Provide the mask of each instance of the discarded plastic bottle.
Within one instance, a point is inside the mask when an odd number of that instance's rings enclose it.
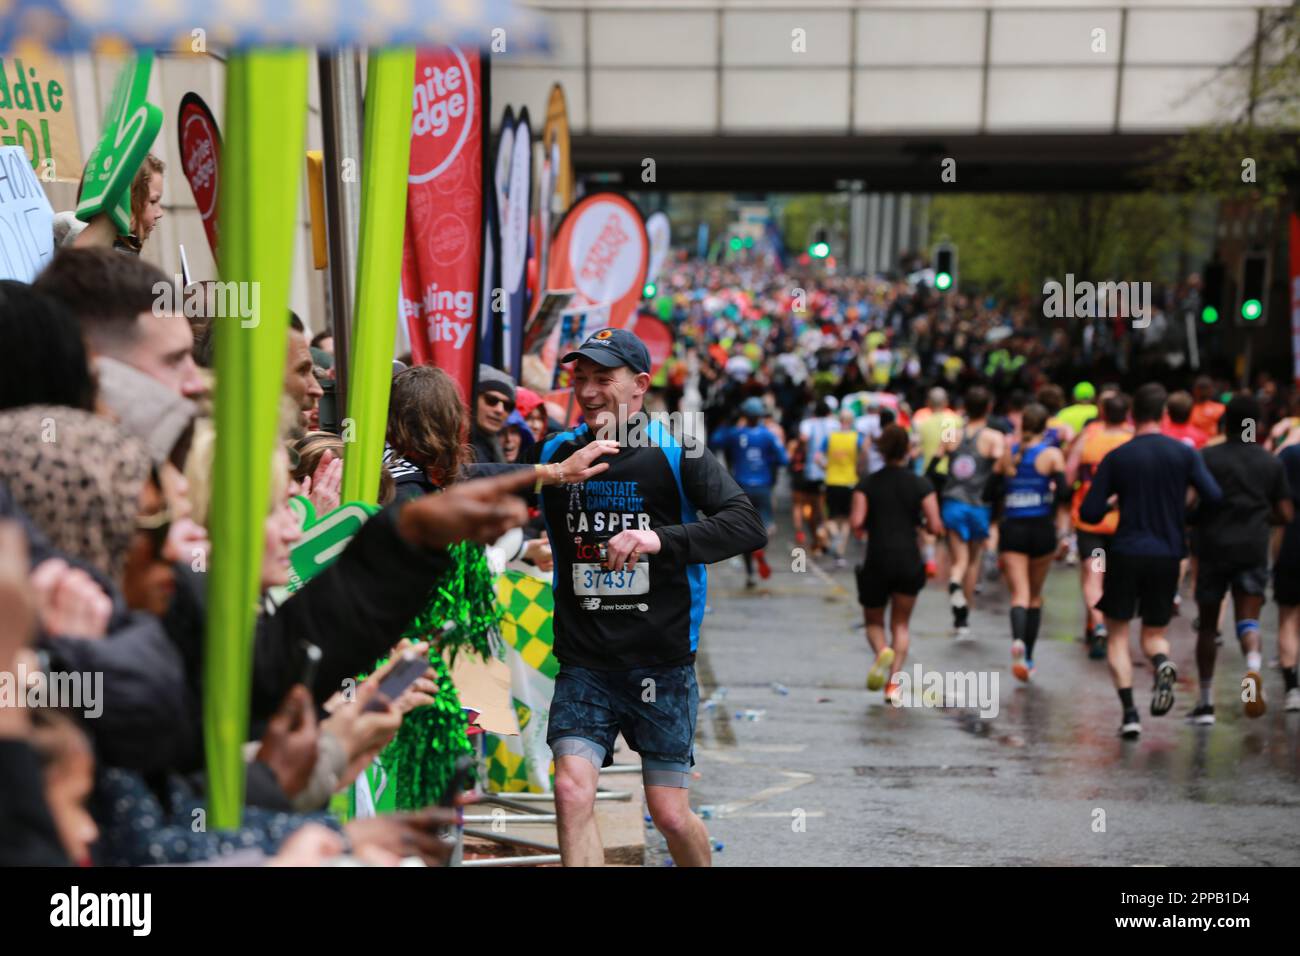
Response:
[[[721,841],[713,840],[712,843],[712,847],[715,852],[722,852],[724,849],[724,845]]]
[[[785,686],[777,682],[773,682],[771,686],[773,691],[780,695],[785,696],[789,695],[789,689]]]
[[[713,818],[715,808],[711,805],[704,805],[699,808],[698,813],[701,818],[707,820]]]

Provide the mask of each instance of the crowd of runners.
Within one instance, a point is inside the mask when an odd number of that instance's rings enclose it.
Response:
[[[1008,639],[1009,670],[1021,682],[1033,681],[1039,662],[1044,585],[1054,566],[1075,568],[1080,580],[1079,632],[1086,656],[1106,663],[1122,709],[1120,736],[1136,739],[1142,731],[1130,653],[1134,619],[1139,647],[1154,673],[1149,713],[1158,717],[1172,710],[1177,676],[1166,631],[1175,615],[1191,616],[1200,688],[1186,717],[1195,724],[1215,723],[1213,680],[1224,628],[1238,639],[1241,705],[1249,718],[1264,715],[1270,700],[1260,619],[1270,586],[1278,608],[1277,657],[1286,711],[1300,711],[1296,656],[1300,645],[1300,402],[1262,375],[1251,390],[1233,391],[1225,381],[1186,373],[1147,383],[1099,361],[1112,380],[1097,387],[1070,365],[1069,330],[1039,326],[1026,309],[935,294],[922,283],[774,277],[754,286],[757,273],[696,267],[676,275],[679,344],[698,353],[690,374],[668,379],[681,390],[681,406],[703,409],[713,443],[771,530],[774,524],[773,491],[788,472],[793,542],[830,568],[843,568],[862,547],[855,577],[872,656],[866,687],[894,699],[909,650],[909,620],[929,578],[946,585],[954,641]],[[1009,624],[972,623],[984,585],[1000,578],[1010,600]],[[748,588],[771,572],[760,551],[746,560]]]

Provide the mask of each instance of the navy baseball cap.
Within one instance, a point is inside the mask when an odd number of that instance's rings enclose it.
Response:
[[[569,363],[580,357],[585,357],[603,366],[611,368],[627,365],[636,373],[649,373],[651,369],[650,355],[644,343],[631,332],[624,329],[606,328],[596,332],[587,339],[578,350],[569,353],[561,358],[561,363]]]

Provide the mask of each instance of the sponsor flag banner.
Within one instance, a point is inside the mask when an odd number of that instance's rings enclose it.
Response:
[[[552,217],[551,210],[554,194],[553,165],[548,151],[543,148],[541,164],[539,170],[539,190],[536,227],[537,248],[536,263],[537,267],[535,308],[540,303],[548,269]]]
[[[503,290],[502,238],[507,212],[507,196],[513,151],[515,119],[512,108],[507,104],[503,113],[495,151],[491,166],[493,189],[487,191],[491,214],[486,231],[490,238],[485,253],[481,339],[479,361],[498,368],[504,360],[507,307]]]
[[[53,211],[42,187],[31,167],[22,147],[14,145],[0,147],[0,278],[31,282],[53,256]]]
[[[217,255],[218,241],[218,206],[221,144],[216,120],[202,98],[195,93],[188,91],[181,100],[178,124],[179,147],[183,170],[191,188],[214,259]]]
[[[69,88],[61,59],[34,51],[18,56],[0,55],[0,143],[21,147],[32,167],[43,181],[78,182],[82,171],[82,156],[76,130],[74,111],[69,104],[66,92]]]
[[[402,275],[401,314],[408,327],[413,363],[440,366],[458,382],[465,398],[472,394],[477,365],[484,234],[484,143],[487,103],[487,66],[480,52],[468,46],[419,51],[416,58],[405,240]]]
[[[674,337],[670,326],[649,313],[642,313],[634,324],[630,324],[626,327],[635,333],[645,344],[649,352],[651,360],[651,376],[657,378],[664,364],[671,355]]]
[[[501,276],[507,307],[502,339],[504,346],[502,368],[519,381],[524,327],[527,306],[526,269],[528,259],[532,167],[532,141],[527,108],[521,111],[515,126],[510,161],[505,210],[501,222]]]
[[[488,762],[488,788],[495,792],[550,792],[552,788],[552,756],[546,740],[550,706],[559,665],[553,654],[553,622],[554,600],[551,586],[543,580],[514,571],[508,571],[496,579],[497,596],[503,613],[500,629],[511,679],[511,695],[520,731],[519,737],[486,734],[485,745]]]
[[[566,101],[562,86],[556,82],[552,87],[549,95],[546,118],[542,136],[544,153],[551,160],[553,184],[552,213],[562,215],[572,206],[575,199],[575,183],[570,150],[570,134]]]
[[[578,292],[570,306],[570,311],[604,312],[603,325],[625,327],[634,317],[642,295],[648,263],[649,245],[640,211],[629,199],[617,193],[599,193],[585,197],[571,208],[559,225],[552,247],[547,288],[573,288]],[[562,320],[542,356],[549,367],[558,371],[558,360],[561,354],[559,339],[565,324]]]
[[[671,241],[670,222],[665,212],[657,211],[646,220],[646,230],[650,246],[650,256],[646,279],[647,283],[657,283],[669,253]]]

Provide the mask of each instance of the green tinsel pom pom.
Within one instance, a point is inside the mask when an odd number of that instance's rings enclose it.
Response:
[[[460,649],[467,648],[485,659],[492,655],[492,637],[500,617],[493,582],[482,547],[464,541],[449,549],[454,565],[433,590],[423,611],[411,623],[403,637],[411,641],[430,641],[429,656],[439,687],[434,703],[407,714],[395,738],[379,757],[395,784],[396,807],[401,810],[414,810],[439,803],[447,792],[458,757],[472,752],[458,695],[450,676],[450,667]],[[454,629],[445,629],[448,622],[455,624]]]

